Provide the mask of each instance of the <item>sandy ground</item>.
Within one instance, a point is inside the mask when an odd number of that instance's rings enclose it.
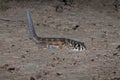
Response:
[[[56,0],[42,0],[40,1],[22,2],[16,3],[18,2],[9,2],[8,4],[11,8],[5,12],[0,12],[0,80],[120,80],[120,51],[115,48],[120,44],[120,12],[114,10],[112,4],[114,0],[90,0],[92,1],[86,0],[75,0],[71,6],[64,5],[60,2]],[[63,49],[39,49],[38,45],[36,45],[33,41],[29,39],[26,15],[26,9],[30,9],[31,13],[37,34],[41,37],[64,37],[81,41],[83,41],[87,47],[87,51],[82,51],[74,52],[69,50]],[[64,10],[56,12],[56,6],[61,5]],[[79,27],[75,29],[78,24]]]

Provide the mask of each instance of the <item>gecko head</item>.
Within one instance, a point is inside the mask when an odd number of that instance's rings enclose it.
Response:
[[[73,45],[72,43],[73,48],[71,49],[74,51],[82,51],[86,50],[86,46],[85,46],[84,42],[75,41]]]

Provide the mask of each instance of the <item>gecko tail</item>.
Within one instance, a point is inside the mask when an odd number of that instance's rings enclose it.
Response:
[[[28,24],[29,37],[33,39],[32,40],[36,43],[40,43],[39,39],[35,31],[32,19],[30,13],[29,9],[28,11],[27,9],[26,12]]]

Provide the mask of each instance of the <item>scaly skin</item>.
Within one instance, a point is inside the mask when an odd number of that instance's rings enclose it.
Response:
[[[74,50],[78,50],[76,51],[80,50],[81,51],[86,50],[86,45],[85,47],[84,42],[76,41],[71,39],[63,38],[51,38],[45,37],[47,38],[43,37],[38,37],[34,29],[33,23],[32,20],[30,13],[30,11],[28,10],[26,11],[27,13],[28,25],[30,38],[32,38],[32,39],[35,43],[40,44],[41,47],[48,48],[52,48],[56,47],[59,48],[66,47],[70,48]]]

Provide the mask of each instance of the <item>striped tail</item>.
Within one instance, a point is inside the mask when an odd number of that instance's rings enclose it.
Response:
[[[40,43],[40,42],[34,28],[32,19],[30,13],[30,11],[28,10],[26,10],[27,17],[28,23],[28,27],[30,39],[31,37],[35,43]]]

